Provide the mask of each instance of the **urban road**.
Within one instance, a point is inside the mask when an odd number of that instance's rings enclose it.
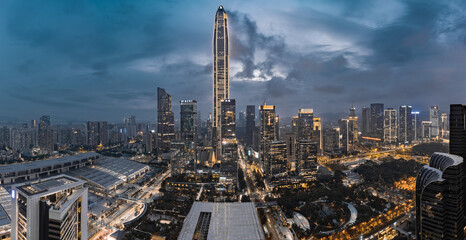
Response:
[[[280,216],[282,211],[278,211],[273,207],[265,209],[264,213],[267,220],[265,224],[270,235],[267,239],[278,240],[290,240],[297,239],[291,231],[283,222]],[[255,187],[252,187],[253,183],[252,182],[255,177],[252,172],[248,167],[247,161],[245,157],[244,148],[241,146],[239,146],[239,152],[240,164],[243,171],[249,197],[250,197],[251,202],[258,203],[266,203],[264,199],[265,194]]]

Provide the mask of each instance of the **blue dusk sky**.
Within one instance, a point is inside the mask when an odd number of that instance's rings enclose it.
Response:
[[[237,1],[83,0],[70,1],[56,0],[1,0],[0,5],[0,100],[1,104],[0,121],[24,121],[38,118],[44,114],[52,115],[52,121],[106,120],[119,123],[123,117],[135,115],[138,120],[156,122],[156,87],[163,87],[171,95],[174,114],[179,116],[179,101],[183,99],[197,99],[202,117],[206,118],[212,107],[212,38],[214,15],[219,5],[223,5],[229,15],[230,47],[230,97],[236,99],[237,111],[244,111],[247,104],[259,105],[264,102],[276,105],[280,116],[285,118],[296,115],[298,108],[313,108],[317,115],[330,118],[348,113],[352,103],[360,114],[360,108],[374,102],[383,102],[387,108],[409,104],[416,110],[426,113],[430,105],[439,105],[441,112],[448,112],[449,103],[466,103],[466,1],[410,0],[338,1]]]

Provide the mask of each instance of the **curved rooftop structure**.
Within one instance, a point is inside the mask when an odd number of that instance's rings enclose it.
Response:
[[[435,152],[431,157],[429,164],[430,166],[438,169],[442,171],[451,166],[455,166],[460,164],[463,162],[463,158],[459,156],[451,154]]]
[[[420,170],[416,180],[416,190],[422,191],[423,187],[424,188],[431,183],[437,181],[443,181],[442,176],[443,172],[435,168],[425,165]]]
[[[465,239],[463,230],[464,226],[464,213],[462,195],[463,197],[463,158],[459,156],[445,153],[434,153],[429,162],[429,166],[425,166],[420,170],[416,180],[416,233],[417,239]]]

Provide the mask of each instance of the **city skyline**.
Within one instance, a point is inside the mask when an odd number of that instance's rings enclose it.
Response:
[[[0,97],[4,110],[0,118],[0,239],[58,239],[184,239],[291,240],[306,239],[465,240],[466,230],[466,105],[463,63],[466,58],[466,4],[455,0],[444,3],[405,0],[383,1],[293,1],[211,2],[100,1],[44,4],[32,0],[25,4],[19,1],[6,0],[0,4],[0,49],[6,53],[0,62],[3,93]]]
[[[117,122],[128,115],[136,115],[140,120],[155,122],[156,87],[165,88],[173,97],[175,104],[184,99],[196,99],[203,120],[212,109],[212,62],[211,58],[212,16],[219,5],[223,4],[229,15],[231,38],[230,93],[237,101],[237,109],[245,111],[247,104],[261,105],[264,101],[275,106],[283,120],[296,115],[299,108],[312,108],[325,121],[325,115],[345,113],[352,102],[357,109],[357,114],[371,103],[380,102],[395,108],[408,104],[424,115],[431,105],[438,105],[441,112],[448,112],[448,104],[463,102],[462,68],[458,67],[465,55],[461,10],[466,7],[458,2],[424,4],[419,2],[398,2],[350,5],[333,2],[316,2],[311,5],[292,2],[285,7],[275,4],[267,6],[260,2],[246,3],[233,2],[225,4],[220,2],[182,3],[83,3],[77,6],[61,3],[44,5],[37,2],[7,1],[2,9],[3,25],[0,29],[0,37],[5,43],[0,48],[6,57],[0,64],[5,70],[1,76],[4,88],[0,100],[7,103],[4,114],[0,114],[0,121],[25,121],[49,114],[53,120],[65,121],[107,120]],[[179,103],[173,105],[173,112],[179,113]],[[384,14],[375,14],[377,9],[384,9]],[[20,11],[29,17],[19,18]],[[182,7],[184,11],[172,11]]]

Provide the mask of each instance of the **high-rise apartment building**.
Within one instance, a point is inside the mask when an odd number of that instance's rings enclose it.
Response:
[[[106,121],[100,122],[94,122],[88,121],[86,124],[86,145],[90,146],[95,147],[99,145],[104,145],[104,146],[108,144],[108,125]]]
[[[45,119],[43,115],[39,123],[37,135],[38,145],[41,151],[41,152],[50,154],[53,152],[54,148],[54,136],[52,128],[50,126],[50,117],[46,118]]]
[[[10,128],[9,128],[5,126],[0,128],[0,147],[10,147]]]
[[[255,106],[253,105],[248,105],[246,111],[246,145],[248,146],[252,146],[253,142],[253,133],[256,127],[255,120]]]
[[[220,127],[221,107],[221,101],[224,99],[229,99],[229,48],[228,25],[228,18],[223,6],[220,5],[215,15],[213,38],[213,116],[212,114],[213,119],[212,123],[213,129],[213,136],[212,138],[214,149],[221,145],[221,131]]]
[[[171,109],[171,96],[163,88],[157,87],[157,121],[158,119],[157,126],[157,138],[158,154],[160,155],[170,151],[170,143],[175,137],[174,119],[174,115]]]
[[[370,122],[371,126],[371,136],[378,138],[383,139],[384,133],[384,104],[380,103],[374,103],[372,104],[371,105],[371,118]]]
[[[383,142],[386,143],[395,143],[397,140],[397,114],[396,109],[391,108],[387,108],[389,109],[384,110],[384,135]]]
[[[196,142],[197,140],[197,101],[193,100],[181,100],[180,103],[180,127],[181,139],[185,141],[189,141]]]
[[[440,115],[438,106],[431,106],[430,111],[431,132],[431,137],[434,138],[438,138],[440,135]]]
[[[12,205],[11,238],[22,240],[59,239],[71,239],[84,240],[88,239],[88,188],[83,185],[87,182],[67,175],[56,176],[12,186]]]
[[[463,158],[459,156],[445,153],[434,153],[429,162],[429,166],[424,166],[419,172],[416,181],[416,239],[421,240],[432,240],[436,239],[453,240],[464,239],[465,215],[463,203],[464,190],[463,171]]]
[[[404,105],[399,107],[398,118],[398,142],[403,143],[408,143],[412,141],[413,141],[414,135],[413,127],[412,112],[412,106],[411,106]]]

